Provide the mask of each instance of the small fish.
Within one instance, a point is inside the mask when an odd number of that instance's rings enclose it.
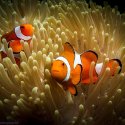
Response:
[[[20,62],[20,57],[19,53],[23,50],[23,47],[21,43],[20,44],[20,40],[25,40],[23,41],[28,42],[29,45],[32,38],[33,32],[33,26],[30,24],[23,24],[20,26],[18,26],[13,29],[13,30],[8,33],[4,34],[1,38],[1,43],[3,38],[6,39],[6,40],[8,44],[8,48],[11,47],[13,51],[14,57],[17,64],[21,63]],[[1,58],[3,58],[7,57],[7,55],[5,51],[3,44],[2,47],[0,51],[1,53]]]
[[[91,62],[93,61],[96,63],[98,59],[98,55],[94,52],[95,51],[89,50],[81,54],[78,54],[71,45],[70,43],[66,42],[64,45],[64,51],[61,56],[60,56],[54,61],[53,61],[51,69],[51,76],[58,82],[62,85],[64,89],[70,91],[71,94],[76,95],[77,95],[77,91],[76,86],[78,83],[87,84],[91,83],[90,82],[89,74]],[[116,59],[111,59],[107,65],[107,67],[109,67],[111,71],[112,76],[113,76],[115,72],[117,67],[120,66],[122,69],[122,64],[121,64],[120,60]],[[93,78],[94,84],[98,79],[98,75],[100,74],[103,64],[104,63],[98,63],[100,64],[96,64],[96,65],[93,72]],[[114,63],[115,60],[116,62],[113,68],[112,67],[112,66]],[[120,69],[119,74],[121,70],[121,69]]]
[[[33,31],[33,26],[30,24],[23,24],[21,25],[16,27],[11,31],[8,33],[4,34],[1,38],[1,41],[4,37],[7,41],[8,42],[10,42],[12,40],[19,40],[30,41],[32,39]]]

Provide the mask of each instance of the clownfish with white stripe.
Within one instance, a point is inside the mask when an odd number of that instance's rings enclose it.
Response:
[[[57,57],[55,61],[53,61],[51,69],[51,74],[52,78],[54,78],[57,82],[61,84],[65,90],[68,90],[71,94],[76,95],[77,95],[77,91],[76,86],[78,83],[87,84],[88,84],[91,82],[90,79],[89,74],[91,62],[93,61],[96,63],[97,63],[98,57],[98,56],[94,51],[90,50],[83,52],[85,53],[79,54],[77,53],[71,45],[70,43],[66,42],[64,45],[64,50],[61,56]],[[122,66],[121,61],[118,59],[110,59],[106,66],[110,68],[111,76],[113,76],[114,75],[116,71],[118,66],[120,66],[119,74],[121,72]],[[102,69],[103,63],[99,63],[99,64],[96,64],[93,71],[93,80],[94,84],[98,79],[99,74],[100,75]],[[114,63],[115,62],[117,63]]]
[[[13,51],[14,56],[17,63],[18,65],[20,61],[19,60],[19,54],[23,49],[23,47],[21,43],[20,44],[20,40],[24,40],[24,41],[29,43],[27,44],[30,44],[33,34],[33,26],[30,24],[23,24],[21,25],[16,27],[11,31],[8,33],[4,34],[1,38],[1,41],[2,43],[2,39],[6,39],[7,43],[8,43],[8,47],[11,47]],[[4,47],[3,45],[0,51],[1,51],[1,58],[5,58],[7,55],[4,49]]]
[[[4,37],[7,41],[8,42],[10,42],[12,40],[23,40],[28,42],[32,39],[33,31],[33,26],[30,24],[23,24],[21,25],[16,27],[11,31],[8,33],[4,34],[1,38],[1,41]]]

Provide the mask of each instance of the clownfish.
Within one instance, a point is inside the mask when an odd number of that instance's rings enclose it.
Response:
[[[8,43],[9,42],[12,40],[23,40],[28,42],[32,39],[33,31],[33,26],[30,24],[23,24],[21,25],[16,27],[11,31],[8,33],[4,34],[1,38],[1,41],[4,37]]]
[[[69,91],[71,94],[76,95],[77,95],[77,91],[76,86],[78,83],[87,84],[91,83],[90,82],[90,79],[89,74],[91,62],[93,61],[96,63],[98,59],[98,56],[94,51],[90,50],[86,51],[81,54],[77,53],[71,45],[70,43],[66,42],[64,45],[64,50],[62,54],[53,61],[51,68],[51,74],[52,78],[53,78],[62,85],[64,89]],[[118,66],[120,66],[120,69],[119,74],[121,71],[122,65],[120,60],[116,59],[112,59],[108,61],[107,67],[111,68],[110,69],[112,77],[115,73]],[[98,79],[99,74],[101,73],[101,68],[102,70],[103,63],[98,63],[100,64],[96,64],[93,71],[93,82],[95,83]],[[114,66],[114,61],[116,62]]]
[[[29,45],[33,35],[33,26],[30,24],[23,24],[21,25],[16,27],[11,31],[8,33],[4,34],[1,38],[1,41],[2,43],[2,39],[6,39],[6,40],[8,44],[8,48],[10,47],[12,48],[16,63],[18,64],[20,63],[19,59],[20,61],[19,56],[20,58],[19,54],[23,49],[23,47],[21,43],[20,44],[20,40],[24,40],[24,41],[28,42]],[[1,58],[3,58],[7,57],[7,55],[4,49],[4,47],[3,45],[0,51],[1,51]]]

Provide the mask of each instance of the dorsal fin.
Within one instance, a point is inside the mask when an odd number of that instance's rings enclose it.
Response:
[[[91,63],[93,60],[96,64],[98,57],[98,56],[94,51],[90,50],[87,51],[82,54],[81,55],[81,60],[83,68],[82,77],[82,78],[81,82],[84,83],[89,83],[90,82],[89,73]],[[94,69],[93,74],[94,80],[95,78],[94,83],[96,80],[98,75],[97,74],[95,70],[95,67]]]
[[[96,63],[98,59],[98,57],[97,53],[91,50],[89,50],[81,54],[81,59],[84,58],[88,59],[90,62],[94,61]]]
[[[62,54],[61,55],[66,58],[69,62],[70,66],[73,67],[75,57],[75,53],[74,49],[70,43],[66,42],[64,45],[64,50]]]
[[[75,53],[74,49],[70,43],[68,42],[67,41],[64,45],[64,50],[62,54],[63,55],[65,56],[66,55],[70,53],[71,54]]]

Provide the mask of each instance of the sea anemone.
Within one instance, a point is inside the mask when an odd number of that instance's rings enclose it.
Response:
[[[21,24],[26,23],[32,24],[34,27],[34,34],[30,46],[25,41],[21,41],[25,50],[20,52],[21,64],[18,66],[15,62],[12,49],[7,46],[6,40],[2,40],[8,57],[1,59],[0,68],[0,124],[33,124],[71,125],[111,125],[116,125],[125,124],[125,73],[125,34],[125,14],[121,14],[116,8],[112,8],[106,4],[102,7],[93,2],[87,3],[86,1],[78,0],[49,0],[40,2],[36,0],[7,0],[9,1],[0,0],[0,34],[1,36],[15,27]],[[103,70],[96,84],[82,85],[81,84],[77,85],[78,91],[78,96],[73,96],[62,88],[51,76],[50,71],[52,61],[62,53],[63,49],[63,44],[66,42],[70,42],[73,47],[80,53],[89,49],[95,51],[99,57],[98,62],[104,62]],[[110,77],[110,69],[105,67],[106,63],[113,58],[121,59],[122,65],[122,70],[120,74],[117,74],[119,67],[114,77]],[[90,70],[90,78],[92,83],[93,78],[92,74],[94,65],[93,61]]]

